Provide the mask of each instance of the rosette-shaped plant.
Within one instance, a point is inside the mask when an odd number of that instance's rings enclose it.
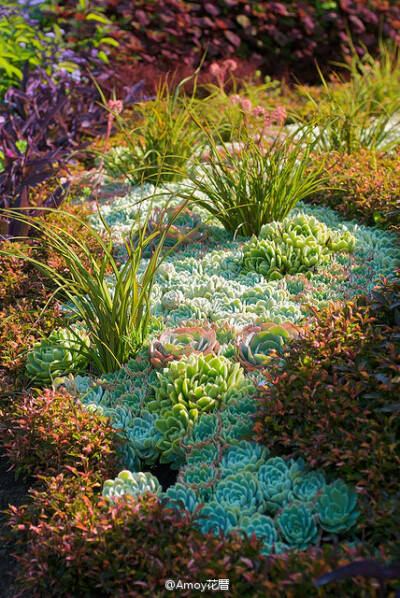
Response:
[[[326,532],[336,533],[345,532],[354,526],[360,513],[358,509],[356,491],[348,486],[340,480],[336,480],[333,484],[326,486],[323,492],[317,499],[316,505],[319,518],[319,524]]]
[[[221,473],[223,478],[241,471],[246,471],[255,472],[265,462],[268,455],[268,450],[258,443],[242,440],[236,444],[232,444],[225,449],[220,464]]]
[[[160,454],[160,459],[161,463],[171,463],[172,468],[177,468],[185,462],[185,452],[182,448],[181,443],[182,438],[193,423],[185,406],[176,403],[169,411],[164,411],[155,422],[155,426],[157,430],[161,435],[156,444],[156,448]]]
[[[209,443],[199,447],[193,448],[187,456],[186,460],[187,466],[195,466],[199,465],[203,463],[207,465],[215,464],[219,456],[220,450],[220,446],[214,443]]]
[[[236,343],[237,357],[243,367],[248,371],[260,370],[265,368],[269,361],[271,351],[281,352],[286,340],[298,337],[298,328],[290,322],[280,324],[276,324],[272,322],[267,322],[258,326],[249,326],[244,329],[240,335]]]
[[[215,467],[203,463],[199,465],[187,467],[181,471],[178,480],[180,482],[187,486],[191,487],[201,498],[203,502],[208,502],[212,499],[218,473]]]
[[[243,267],[245,271],[254,271],[264,276],[266,280],[280,280],[287,274],[291,275],[302,272],[306,273],[322,261],[324,254],[322,247],[313,240],[298,247],[287,243],[266,239],[254,239],[243,246]]]
[[[296,548],[304,551],[310,544],[314,543],[318,540],[319,534],[316,522],[316,518],[308,507],[301,503],[293,503],[284,507],[281,512],[276,518],[276,522],[284,540],[290,548]]]
[[[233,509],[238,509],[238,512],[250,514],[257,512],[261,512],[265,509],[264,498],[256,475],[249,471],[243,471],[230,475],[216,482],[214,489],[214,496],[216,501],[220,504]]]
[[[219,535],[220,531],[222,531],[227,534],[237,527],[238,521],[238,514],[233,510],[221,505],[216,501],[212,501],[202,507],[195,525],[205,534],[211,531],[216,535]]]
[[[55,378],[67,375],[71,372],[83,370],[88,366],[88,356],[85,352],[85,347],[90,347],[90,341],[86,332],[78,328],[72,329],[60,328],[52,331],[48,338],[34,344],[31,351],[28,354],[26,368],[33,379],[40,384],[51,384]]]
[[[184,327],[171,330],[167,330],[163,331],[159,338],[152,341],[150,345],[150,361],[155,368],[164,368],[170,361],[177,360],[186,355],[202,353],[204,354],[217,353],[220,346],[216,339],[216,332],[210,329],[208,330],[198,327]]]
[[[220,414],[222,426],[221,433],[222,438],[227,442],[230,443],[235,440],[240,440],[245,437],[253,434],[254,423],[252,417],[257,412],[257,406],[256,402],[249,392],[249,396],[233,401]]]
[[[301,470],[298,464],[294,460],[285,461],[279,457],[274,457],[267,460],[265,464],[260,466],[257,473],[260,486],[266,501],[267,510],[273,514],[280,508],[286,505],[289,501],[293,499],[293,486],[296,480],[301,474]]]
[[[217,414],[215,413],[208,413],[210,414],[205,414],[199,419],[195,423],[187,435],[183,440],[183,445],[189,448],[199,445],[202,446],[206,443],[210,442],[218,437],[221,427],[221,423]]]
[[[173,289],[164,293],[161,299],[161,304],[163,308],[168,311],[176,309],[184,302],[185,298],[181,290],[177,289]]]
[[[182,405],[186,409],[191,420],[195,421],[200,414],[211,411],[230,400],[234,391],[247,384],[243,371],[239,364],[234,364],[226,358],[212,354],[204,355],[200,353],[185,356],[179,361],[174,361],[158,375],[158,384],[155,388],[155,400],[149,402],[148,407],[150,411],[155,411],[162,414],[174,405]]]
[[[186,207],[178,206],[174,207],[168,207],[166,210],[158,209],[153,210],[150,214],[145,233],[147,237],[158,230],[162,233],[170,222],[178,212],[178,215],[170,226],[166,235],[164,243],[164,247],[168,249],[172,247],[178,242],[182,244],[186,244],[203,241],[206,237],[206,230],[201,226],[202,220],[200,215]],[[153,253],[157,245],[159,237],[157,236],[147,245],[143,254],[146,258]],[[139,241],[137,233],[132,236],[131,242],[135,244]]]
[[[265,514],[256,513],[251,516],[246,515],[241,517],[239,521],[239,528],[249,536],[255,533],[257,539],[262,538],[264,543],[264,547],[261,552],[266,556],[270,555],[273,551],[274,546],[278,539],[278,534],[273,519]]]
[[[326,481],[324,477],[321,473],[314,471],[310,471],[295,480],[293,487],[293,493],[295,498],[303,502],[313,502],[319,493],[326,488]]]
[[[168,488],[164,495],[168,500],[168,506],[171,506],[176,509],[180,510],[184,509],[190,513],[193,514],[199,505],[200,503],[198,496],[194,490],[187,486],[179,482],[178,482]]]
[[[135,417],[130,426],[126,431],[126,436],[130,444],[136,453],[138,458],[149,465],[154,464],[160,454],[156,449],[156,444],[161,435],[157,430],[155,426],[155,421],[159,418],[158,414],[143,410],[140,417]]]
[[[105,480],[103,487],[103,496],[112,500],[115,500],[127,494],[136,497],[144,495],[148,493],[159,495],[161,494],[161,487],[156,477],[149,473],[140,472],[134,473],[128,470],[122,470],[114,480]]]

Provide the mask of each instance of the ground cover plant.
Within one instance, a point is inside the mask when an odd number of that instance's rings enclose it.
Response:
[[[9,191],[0,214],[8,227],[0,246],[2,320],[0,436],[13,471],[33,486],[25,505],[8,507],[9,539],[19,565],[16,589],[34,596],[166,596],[173,586],[179,595],[188,596],[202,588],[219,596],[378,596],[398,590],[399,492],[398,400],[399,386],[398,131],[392,125],[398,114],[395,106],[383,128],[391,143],[383,146],[365,126],[363,144],[327,142],[320,114],[293,109],[294,96],[280,97],[284,86],[236,87],[231,95],[226,84],[237,63],[227,61],[212,68],[217,85],[197,88],[199,72],[191,76],[194,92],[185,96],[183,80],[176,90],[167,79],[156,96],[122,115],[122,97],[101,95],[105,143],[83,196],[73,184],[63,210],[42,209],[38,190],[48,197],[48,181],[66,185],[54,177],[57,158],[69,167],[68,151],[81,141],[79,113],[72,114],[71,92],[66,93],[62,118],[56,105],[46,126],[32,109],[35,99],[14,88],[5,93],[20,111],[9,111],[4,130],[3,184]],[[333,105],[355,105],[362,94],[383,106],[382,88],[397,69],[396,57],[382,50],[381,67],[366,53],[363,63],[353,55],[349,82],[324,80],[320,104],[331,118]],[[69,44],[76,30],[81,50],[87,22],[112,27],[106,18],[131,6],[106,3],[97,12],[88,1],[79,3],[82,24],[71,22]],[[46,163],[29,206],[26,195],[33,184],[23,164],[29,149]],[[360,123],[374,123],[375,110],[368,101],[359,103]],[[331,120],[327,133],[342,131],[340,119]],[[53,79],[41,90],[49,106]],[[39,9],[38,18],[49,26],[53,18]],[[34,127],[25,147],[20,130]],[[60,10],[75,13],[75,4],[60,3]],[[12,157],[6,152],[12,136]],[[180,587],[179,578],[193,584]]]

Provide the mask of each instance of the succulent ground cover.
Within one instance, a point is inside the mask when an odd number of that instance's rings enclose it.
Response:
[[[107,103],[105,153],[97,163],[98,184],[85,189],[84,198],[94,201],[90,212],[75,189],[65,210],[42,214],[39,196],[28,206],[31,171],[28,150],[62,157],[79,136],[79,118],[65,105],[65,118],[45,126],[40,115],[26,117],[38,136],[20,140],[23,118],[12,111],[7,115],[0,178],[7,190],[4,207],[21,206],[30,209],[3,213],[9,233],[0,246],[1,362],[0,436],[15,473],[33,484],[26,505],[9,507],[10,542],[15,545],[18,588],[35,596],[165,596],[167,578],[229,580],[229,591],[214,592],[222,596],[379,596],[386,580],[391,592],[397,587],[399,551],[399,363],[398,132],[389,130],[390,144],[373,132],[376,104],[388,80],[384,53],[379,68],[366,57],[364,63],[356,62],[349,83],[324,81],[320,99],[329,137],[309,105],[306,119],[289,108],[293,98],[271,97],[272,84],[227,96],[224,77],[236,68],[233,60],[211,68],[217,84],[185,96],[184,81],[175,89],[162,84],[156,97],[140,104],[128,120],[123,120],[121,99]],[[81,24],[71,21],[69,43],[83,49],[89,28],[99,49],[103,26],[112,28],[106,15],[134,10],[129,3],[108,4],[94,13],[88,3],[80,3]],[[354,127],[333,113],[333,106],[348,108],[353,92],[366,98]],[[35,99],[14,88],[5,95],[28,114]],[[52,159],[46,157],[39,185],[54,176]],[[64,19],[75,9],[65,2],[55,9]],[[49,27],[54,17],[38,10],[43,27]],[[134,9],[141,26],[151,17]],[[108,192],[118,185],[126,190],[119,197]],[[113,123],[120,129],[117,139],[110,138]],[[348,131],[356,143],[342,143]],[[30,228],[29,238],[14,237]],[[388,69],[397,76],[396,61]],[[361,130],[365,118],[372,129]],[[227,41],[236,46],[232,31]],[[190,597],[191,588],[178,593]]]

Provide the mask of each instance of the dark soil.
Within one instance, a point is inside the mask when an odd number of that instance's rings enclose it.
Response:
[[[13,471],[8,471],[11,465],[8,459],[3,456],[3,450],[0,445],[0,546],[0,598],[12,598],[14,594],[12,587],[17,564],[15,560],[11,555],[13,551],[13,547],[5,542],[3,538],[3,532],[7,530],[7,517],[3,512],[10,504],[19,506],[27,502],[28,495],[29,483],[21,479],[15,480]]]

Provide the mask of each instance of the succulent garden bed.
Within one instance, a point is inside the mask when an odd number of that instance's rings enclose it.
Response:
[[[10,500],[5,518],[10,531],[3,537],[17,562],[15,594],[41,597],[209,595],[235,596],[394,596],[400,580],[400,443],[399,438],[400,342],[399,221],[400,207],[400,70],[397,55],[382,46],[378,63],[366,52],[362,60],[353,52],[349,78],[320,76],[321,87],[286,90],[278,81],[235,81],[236,60],[212,61],[208,74],[215,84],[201,85],[201,69],[176,86],[161,82],[154,97],[138,97],[142,84],[128,85],[120,99],[111,93],[99,61],[110,60],[104,49],[117,43],[107,32],[129,46],[126,18],[130,10],[141,27],[156,17],[153,9],[109,2],[91,14],[89,2],[80,3],[81,18],[66,25],[69,47],[57,56],[67,62],[61,77],[47,53],[54,37],[44,35],[41,71],[22,74],[21,90],[14,87],[22,62],[10,60],[1,129],[0,354],[0,434],[9,465],[29,495]],[[100,72],[97,86],[75,72],[80,59]],[[34,8],[29,13],[47,32],[55,14]],[[238,43],[223,9],[217,24],[228,32],[225,43]],[[7,43],[14,43],[19,17],[8,13]],[[277,27],[284,30],[286,8],[273,2]],[[144,60],[151,58],[152,40],[139,31]],[[77,9],[65,1],[56,11],[63,20]],[[84,45],[84,34],[91,26],[96,52]],[[185,3],[166,3],[170,13],[186,11]],[[337,3],[322,3],[318,11],[335,13]],[[396,10],[390,8],[390,35],[394,35]],[[251,12],[240,24],[245,30],[257,16]],[[173,56],[165,39],[163,57]],[[333,40],[344,24],[329,30]],[[362,18],[374,28],[366,9]],[[327,43],[327,29],[317,34]]]

